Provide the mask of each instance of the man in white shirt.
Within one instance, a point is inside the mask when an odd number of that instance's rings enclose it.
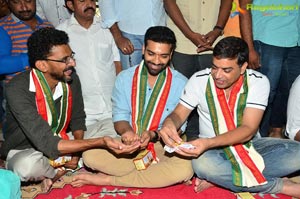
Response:
[[[36,0],[37,14],[39,16],[43,19],[45,19],[52,23],[55,27],[62,23],[65,20],[70,18],[71,14],[65,5],[65,0]]]
[[[102,18],[103,22],[102,27],[105,28],[109,28],[111,32],[120,51],[121,61],[123,70],[130,67],[135,66],[141,62],[142,58],[142,48],[144,41],[144,36],[146,31],[149,27],[156,26],[165,26],[166,24],[165,18],[166,16],[162,0],[98,0]]]
[[[111,136],[116,136],[112,121],[112,113],[111,96],[117,72],[119,72],[121,68],[119,53],[112,36],[109,30],[101,28],[101,19],[95,16],[96,4],[94,0],[87,0],[83,2],[76,0],[68,0],[66,3],[69,8],[74,12],[70,18],[58,26],[58,29],[66,31],[70,38],[70,46],[76,54],[77,69],[76,69],[81,81],[84,104],[84,109],[87,115],[86,119],[87,131],[84,137],[97,137],[106,135]]]

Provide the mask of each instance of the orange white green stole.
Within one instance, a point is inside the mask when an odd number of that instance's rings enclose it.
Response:
[[[217,88],[211,75],[209,77],[206,89],[206,97],[214,130],[216,135],[222,134],[241,126],[243,114],[245,108],[248,92],[248,76],[246,71],[245,74],[241,75],[239,79],[232,89],[228,101],[226,98],[224,90]],[[263,159],[260,155],[254,148],[251,141],[244,144],[239,144],[232,146],[225,147],[224,151],[228,160],[230,160],[232,167],[233,185],[239,186],[250,187],[265,184],[267,182],[262,173],[262,172],[265,167]]]
[[[137,134],[141,136],[142,132],[146,130],[153,130],[151,131],[157,130],[167,101],[171,85],[172,75],[170,68],[168,67],[163,71],[159,74],[156,81],[151,95],[149,100],[146,105],[146,96],[148,77],[148,72],[143,60],[140,65],[135,69],[132,85],[131,103],[132,107],[132,126],[134,130]]]
[[[36,90],[36,96],[35,96],[38,113],[41,115],[44,120],[48,122],[54,135],[62,138],[68,140],[69,138],[66,132],[66,130],[70,122],[71,115],[72,109],[72,93],[69,85],[61,81],[63,92],[61,99],[60,106],[60,113],[59,117],[56,109],[55,104],[52,93],[46,80],[42,72],[32,68],[31,74]]]

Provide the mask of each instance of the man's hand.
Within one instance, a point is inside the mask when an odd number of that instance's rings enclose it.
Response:
[[[206,36],[199,33],[194,32],[189,36],[189,40],[194,43],[197,48],[197,50],[196,48],[197,53],[210,49],[211,46],[208,43],[205,37]]]
[[[188,148],[178,147],[179,148],[175,152],[181,155],[191,157],[197,157],[207,150],[209,148],[208,145],[208,139],[204,138],[199,138],[197,139],[186,143],[189,143],[193,145],[194,147],[195,148],[186,149]]]
[[[137,134],[132,131],[126,131],[126,132],[122,134],[121,139],[123,143],[127,145],[131,145],[137,142],[140,142],[140,138],[138,134]]]
[[[202,45],[198,45],[197,53],[198,51],[198,53],[210,50],[213,50],[213,45],[215,41],[221,34],[220,30],[216,29],[213,30],[209,32],[205,35],[204,36],[204,37],[206,41],[206,43]]]
[[[72,169],[73,170],[77,168],[78,166],[78,164],[80,157],[76,156],[72,156],[72,159],[68,162],[63,165],[65,168]]]
[[[165,144],[171,147],[175,147],[182,142],[182,140],[178,134],[177,130],[174,124],[171,120],[167,118],[164,123],[163,127],[162,128],[159,132],[160,137],[161,137]]]
[[[141,136],[140,141],[141,145],[141,149],[145,149],[146,148],[148,144],[151,139],[151,135],[149,134],[152,132],[148,131],[144,131]]]
[[[134,143],[130,145],[126,145],[119,141],[119,140],[112,138],[108,136],[104,136],[103,139],[107,148],[112,150],[113,151],[117,154],[130,154],[136,151],[140,147],[140,143],[138,142],[134,142]]]
[[[258,53],[253,49],[254,50],[249,50],[249,61],[248,68],[253,69],[257,69],[261,67],[260,61],[260,57]]]
[[[121,36],[115,39],[115,40],[117,47],[121,50],[123,54],[128,55],[133,53],[134,51],[134,47],[130,40],[128,38]]]

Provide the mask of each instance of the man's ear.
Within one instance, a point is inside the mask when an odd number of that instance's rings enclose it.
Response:
[[[38,60],[35,62],[35,66],[39,71],[43,72],[43,73],[48,71],[48,66],[44,60]]]
[[[142,53],[144,56],[145,52],[145,45],[143,45],[142,48]]]
[[[170,58],[172,58],[174,51],[173,49],[170,54]]]
[[[242,66],[241,67],[241,74],[244,74],[248,66],[248,62],[244,62]]]
[[[67,0],[66,3],[67,8],[73,12],[74,12],[74,8],[73,3],[71,0]]]

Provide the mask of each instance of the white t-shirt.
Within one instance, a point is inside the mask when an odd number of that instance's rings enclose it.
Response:
[[[297,133],[300,129],[300,84],[300,76],[298,76],[296,80],[294,82],[290,90],[290,91],[287,108],[287,116],[286,133],[285,131],[286,136],[290,138],[291,139],[295,139],[295,137]]]
[[[205,93],[209,75],[211,70],[207,68],[194,74],[189,80],[186,85],[179,103],[191,110],[197,107],[197,109],[199,116],[199,137],[215,137],[215,132],[214,132],[207,103]],[[247,69],[247,73],[249,74],[248,91],[248,95],[246,104],[246,108],[248,107],[260,109],[265,110],[266,106],[267,106],[270,86],[267,77],[260,73],[251,69]]]
[[[86,125],[92,124],[100,120],[108,118],[112,118],[112,108],[111,97],[116,75],[114,61],[120,61],[119,51],[109,30],[101,28],[101,23],[100,18],[94,16],[94,22],[87,30],[79,24],[73,14],[70,18],[56,28],[62,30],[68,33],[70,40],[70,47],[75,52],[76,66],[75,68],[77,72],[81,82],[84,105],[84,109],[86,113]]]

